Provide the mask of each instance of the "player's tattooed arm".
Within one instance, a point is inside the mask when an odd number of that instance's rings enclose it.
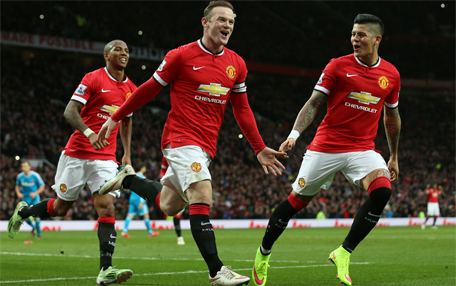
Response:
[[[65,109],[64,114],[65,119],[75,128],[77,129],[82,133],[88,128],[86,124],[83,121],[80,115],[81,110],[83,106],[83,104],[74,100],[70,100]]]
[[[397,157],[399,141],[401,126],[401,119],[399,113],[398,108],[390,108],[384,107],[384,122],[387,140],[390,151],[390,157]]]
[[[305,104],[299,113],[293,126],[293,130],[297,130],[300,134],[309,126],[314,119],[316,115],[327,99],[327,95],[319,91],[314,90],[311,97],[309,99]]]

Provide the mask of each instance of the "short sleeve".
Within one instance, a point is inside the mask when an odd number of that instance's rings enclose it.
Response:
[[[85,105],[89,99],[93,92],[94,88],[93,77],[92,73],[87,73],[84,77],[73,94],[71,98],[71,99],[79,102]]]
[[[153,77],[161,86],[165,87],[177,77],[182,66],[182,53],[179,47],[178,49],[174,49],[167,53],[167,54],[162,62],[153,75]]]
[[[337,71],[335,59],[331,59],[331,60],[327,65],[323,71],[317,83],[314,88],[314,89],[324,93],[329,96],[331,91],[335,85],[336,81],[336,71]]]

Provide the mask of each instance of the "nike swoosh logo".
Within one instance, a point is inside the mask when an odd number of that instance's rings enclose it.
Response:
[[[113,188],[114,188],[118,181],[116,181],[107,191],[106,193],[110,192]]]
[[[104,89],[100,90],[104,93],[106,92],[110,92],[110,90],[105,90]]]
[[[193,70],[198,70],[203,68],[206,66],[198,67],[193,66]]]
[[[377,215],[373,214],[370,212],[368,212],[368,216],[369,215],[376,217],[381,217],[381,215]]]
[[[110,233],[110,238],[116,238],[116,236],[114,236],[111,234]]]
[[[220,279],[221,278],[212,278],[214,279],[210,279],[210,281],[211,283]]]
[[[348,77],[359,76],[356,74],[352,74],[351,76],[348,72],[346,75]]]
[[[201,222],[201,225],[208,225],[212,223],[209,222],[205,222],[207,223]]]
[[[261,280],[258,278],[255,267],[254,268],[254,275],[255,281],[257,285],[262,285],[264,280],[264,278]]]

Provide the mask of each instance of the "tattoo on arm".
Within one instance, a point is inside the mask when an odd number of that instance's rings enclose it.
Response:
[[[64,112],[64,116],[69,123],[75,128],[79,130],[80,132],[84,132],[88,127],[87,126],[83,121],[80,115],[81,110],[83,106],[83,104],[79,102],[72,100],[70,100]]]
[[[401,126],[401,119],[397,107],[392,109],[385,107],[384,116],[384,122],[387,139],[391,155],[397,155],[398,149],[399,141]]]
[[[310,99],[306,103],[299,113],[294,124],[293,129],[301,133],[308,127],[313,120],[320,109],[326,101],[327,97],[324,93],[314,90],[314,91]]]
[[[377,170],[377,171],[373,177],[372,180],[374,180],[378,178],[383,176],[389,178],[387,179],[391,179],[390,174],[387,170],[381,169],[382,170]]]

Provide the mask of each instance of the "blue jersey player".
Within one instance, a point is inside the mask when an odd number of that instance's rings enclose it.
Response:
[[[135,193],[134,190],[131,190],[129,202],[129,208],[128,215],[125,221],[125,225],[122,234],[123,237],[129,238],[131,237],[128,233],[128,228],[129,224],[136,214],[138,216],[143,216],[144,222],[147,228],[150,237],[158,236],[160,232],[153,232],[150,223],[148,206],[145,200]],[[144,175],[147,169],[145,164],[140,163],[136,168],[140,170],[135,174],[141,178],[145,178]]]
[[[30,205],[36,204],[40,202],[40,195],[44,190],[45,185],[40,175],[36,172],[31,170],[31,164],[27,161],[22,161],[21,166],[22,172],[18,174],[16,182],[15,190],[18,198]],[[32,228],[31,234],[33,238],[37,234],[37,239],[41,238],[40,218],[37,217],[34,224],[30,218],[27,218],[26,221]]]

